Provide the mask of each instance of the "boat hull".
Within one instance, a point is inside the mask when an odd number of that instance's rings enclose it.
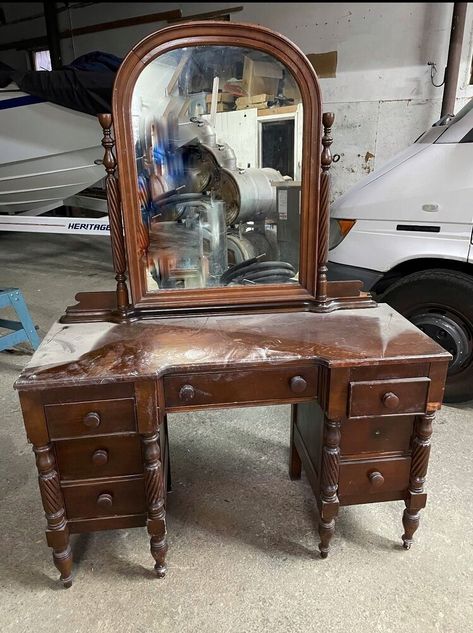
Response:
[[[0,213],[38,212],[62,206],[64,200],[97,183],[104,175],[103,167],[95,162],[102,158],[101,131],[97,118],[47,102],[41,102],[20,92],[2,91],[0,95]]]

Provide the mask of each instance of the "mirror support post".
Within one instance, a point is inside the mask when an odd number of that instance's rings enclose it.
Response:
[[[127,316],[127,310],[129,303],[126,281],[126,260],[119,189],[116,174],[116,160],[113,150],[115,143],[111,133],[112,121],[112,114],[99,114],[98,118],[103,130],[102,144],[104,151],[103,165],[107,173],[106,180],[106,189],[112,247],[113,266],[116,274],[115,278],[117,282],[116,292],[117,298],[117,309],[119,318],[125,320]]]
[[[320,176],[320,202],[319,223],[317,269],[317,288],[316,299],[323,304],[327,301],[327,268],[329,233],[330,197],[330,177],[328,172],[332,162],[332,156],[330,148],[333,142],[331,134],[335,116],[334,113],[327,112],[322,115],[322,121],[324,129],[322,140],[321,168],[322,172]]]

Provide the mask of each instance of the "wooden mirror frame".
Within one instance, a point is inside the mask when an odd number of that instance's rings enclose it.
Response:
[[[205,21],[169,26],[148,37],[132,49],[123,62],[116,77],[113,99],[113,118],[117,152],[119,181],[126,245],[132,304],[137,310],[190,310],[200,307],[220,308],[224,306],[238,308],[248,305],[276,305],[310,302],[316,299],[317,260],[319,230],[321,110],[320,90],[314,69],[300,50],[286,38],[263,27],[255,25]],[[296,79],[301,93],[303,108],[303,127],[300,256],[299,284],[282,284],[252,287],[225,287],[149,292],[146,286],[145,270],[140,260],[138,245],[138,220],[140,216],[137,173],[131,112],[132,95],[137,79],[147,64],[169,51],[185,47],[210,45],[229,46],[255,49],[270,55],[284,64]]]
[[[250,24],[204,21],[172,25],[149,36],[133,48],[122,63],[116,77],[113,94],[113,114],[100,114],[99,119],[103,129],[104,165],[107,174],[106,183],[113,262],[117,283],[116,292],[79,293],[76,297],[78,304],[68,307],[61,321],[65,323],[89,321],[126,321],[140,318],[207,313],[294,310],[326,312],[341,308],[371,307],[376,305],[368,293],[361,292],[362,281],[327,282],[328,239],[330,200],[329,170],[332,160],[330,149],[332,142],[331,129],[335,116],[331,113],[322,114],[319,84],[314,69],[300,49],[284,36],[262,26]],[[146,65],[166,52],[185,47],[207,45],[234,46],[258,50],[273,56],[290,70],[299,87],[303,106],[302,171],[299,283],[190,289],[149,292],[146,287],[145,271],[140,262],[138,243],[138,220],[140,212],[134,138],[131,121],[131,100],[137,79]],[[126,274],[128,268],[132,302],[129,298]],[[114,154],[115,138],[118,166]]]

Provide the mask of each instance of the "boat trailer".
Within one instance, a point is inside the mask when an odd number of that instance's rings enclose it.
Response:
[[[52,216],[43,215],[52,209],[43,208],[10,215],[0,213],[0,231],[7,231],[41,233],[87,235],[109,235],[110,233],[107,205],[105,199],[91,195],[87,195],[87,192],[82,192],[63,201],[63,206],[78,208],[102,213],[103,217],[92,217]]]

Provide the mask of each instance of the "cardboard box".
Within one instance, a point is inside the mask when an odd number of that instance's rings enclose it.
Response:
[[[283,75],[283,70],[276,62],[254,60],[245,56],[244,61],[242,85],[244,89],[249,97],[264,93],[273,95],[277,94],[279,82]]]
[[[237,109],[242,109],[250,107],[263,107],[259,104],[265,104],[269,101],[274,100],[274,95],[270,94],[263,93],[252,96],[244,97],[240,97],[236,99],[236,103]]]
[[[223,112],[232,111],[233,107],[233,103],[227,103],[219,102],[221,103],[217,103],[217,112]],[[207,114],[211,114],[211,103],[207,103]]]
[[[233,103],[235,98],[234,95],[226,92],[218,92],[217,97],[217,103]],[[212,99],[212,95],[208,94],[206,97],[206,101],[207,103],[211,103]]]
[[[240,97],[241,96],[246,96],[246,90],[244,90],[242,86],[243,80],[241,79],[234,79],[226,82],[223,87],[224,91],[234,96]]]
[[[259,116],[269,116],[279,114],[284,114],[293,113],[297,111],[297,105],[289,105],[287,106],[275,107],[269,108],[265,108],[259,109],[258,107],[257,114]]]
[[[299,88],[295,80],[291,74],[287,73],[285,77],[284,82],[282,89],[282,93],[285,98],[293,99],[295,104],[302,102],[301,101],[301,97]]]

